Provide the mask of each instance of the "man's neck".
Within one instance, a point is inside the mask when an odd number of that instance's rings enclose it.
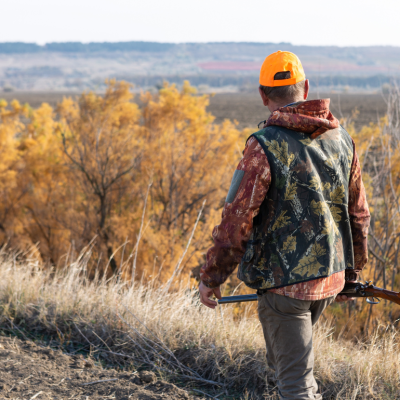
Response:
[[[281,102],[271,102],[268,106],[269,109],[271,113],[272,113],[278,109],[292,104],[297,102],[301,100],[291,99]]]

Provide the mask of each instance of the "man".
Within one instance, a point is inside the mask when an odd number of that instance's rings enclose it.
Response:
[[[214,245],[208,250],[206,263],[201,270],[200,294],[202,303],[213,309],[218,303],[208,298],[213,294],[220,299],[220,286],[239,264],[238,277],[250,288],[257,289],[259,318],[262,326],[266,343],[268,364],[275,372],[275,377],[281,399],[321,399],[313,373],[314,358],[312,344],[312,328],[324,310],[333,300],[346,301],[346,296],[336,297],[344,287],[345,280],[354,281],[367,262],[367,237],[370,218],[359,162],[352,139],[329,110],[329,99],[306,101],[310,87],[299,59],[292,53],[279,51],[266,58],[261,68],[259,92],[264,105],[272,112],[261,130],[251,135],[246,144],[243,157],[234,174],[222,215],[222,221],[213,231]]]

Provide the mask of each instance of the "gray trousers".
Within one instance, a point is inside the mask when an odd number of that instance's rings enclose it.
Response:
[[[268,292],[258,297],[258,312],[266,343],[268,366],[275,371],[275,382],[278,388],[280,399],[318,399],[322,399],[321,395],[317,393],[318,386],[313,375],[314,359],[312,336],[313,325],[317,322],[324,309],[333,302],[334,297],[316,301],[304,301]]]

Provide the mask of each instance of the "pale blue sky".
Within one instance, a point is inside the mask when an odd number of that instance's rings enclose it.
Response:
[[[290,42],[294,44],[313,45],[337,45],[341,46],[362,45],[391,45],[400,46],[400,0],[336,0],[332,1],[310,0],[284,0],[280,1],[260,0],[139,0],[0,0],[1,21],[0,26],[0,42],[9,41],[21,41],[42,43],[56,41],[127,41],[136,40],[170,42],[243,41],[272,42]]]

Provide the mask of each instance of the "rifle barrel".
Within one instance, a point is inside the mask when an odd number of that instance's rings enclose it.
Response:
[[[400,305],[400,293],[394,292],[374,286],[367,282],[363,284],[359,282],[346,282],[344,289],[338,294],[342,295],[346,295],[349,297],[355,297],[370,298],[374,299],[378,298],[385,299]],[[218,304],[226,304],[239,302],[258,301],[258,294],[250,294],[248,295],[241,295],[224,297],[220,300],[218,300]],[[375,303],[370,303],[371,304],[377,304]]]
[[[239,302],[258,301],[258,297],[257,294],[250,294],[248,295],[240,295],[234,296],[222,297],[222,299],[218,300],[218,304],[225,304]]]

